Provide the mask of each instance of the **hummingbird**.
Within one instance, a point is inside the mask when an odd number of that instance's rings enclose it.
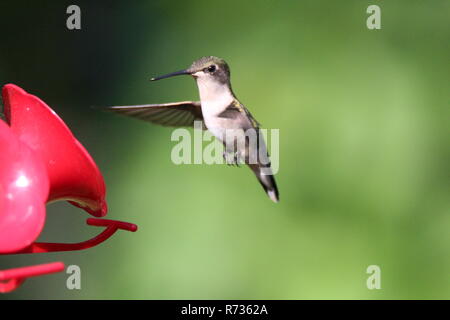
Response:
[[[269,157],[264,139],[260,132],[260,125],[242,103],[236,97],[232,89],[230,78],[230,69],[225,60],[214,56],[207,56],[194,61],[191,66],[186,69],[149,79],[155,81],[181,75],[191,75],[195,80],[198,87],[200,101],[186,101],[158,104],[108,107],[108,110],[164,126],[181,127],[193,127],[195,121],[202,121],[204,130],[209,130],[224,146],[224,157],[227,164],[238,165],[244,163],[251,169],[271,200],[275,202],[279,202],[279,192],[270,165]],[[253,131],[255,139],[249,139],[249,136],[244,136],[246,131]],[[232,131],[236,134],[227,135],[227,131]],[[250,157],[255,154],[260,157]],[[238,144],[238,140],[244,142]]]

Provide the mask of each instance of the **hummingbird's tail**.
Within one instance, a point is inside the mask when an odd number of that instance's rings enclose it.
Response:
[[[279,201],[279,194],[277,186],[273,175],[271,174],[263,174],[261,165],[255,164],[248,164],[248,165],[252,170],[256,176],[258,180],[266,192],[269,197],[273,202],[278,203]]]

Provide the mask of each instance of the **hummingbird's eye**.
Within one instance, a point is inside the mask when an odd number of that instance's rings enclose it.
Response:
[[[216,71],[216,66],[214,65],[212,65],[208,67],[207,70],[209,73],[214,73],[212,72]]]

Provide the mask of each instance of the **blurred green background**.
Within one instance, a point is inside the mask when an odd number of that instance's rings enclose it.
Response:
[[[82,272],[82,290],[67,290],[65,273],[30,279],[18,290],[0,299],[396,299],[450,299],[449,112],[450,1],[203,1],[76,1],[2,2],[0,6],[1,45],[0,56],[0,84],[15,83],[47,102],[65,121],[94,158],[105,176],[108,192],[109,218],[132,222],[140,226],[137,233],[120,232],[100,246],[85,251],[0,257],[0,269],[56,261],[79,265]],[[249,169],[214,165],[175,165],[170,161],[172,129],[93,110],[90,106],[139,104],[198,99],[195,82],[186,76],[150,84],[149,77],[185,68],[194,60],[207,54],[225,58],[231,66],[234,91],[265,128],[280,128],[280,171],[276,176],[282,200],[278,205],[270,202]],[[101,230],[84,225],[88,214],[64,202],[48,205],[48,217],[41,241],[79,242],[97,234]],[[66,27],[66,7],[72,3],[82,7],[82,31],[69,31]],[[367,30],[367,8],[371,3],[382,6],[382,30]],[[377,264],[381,269],[381,290],[366,289],[366,267]]]

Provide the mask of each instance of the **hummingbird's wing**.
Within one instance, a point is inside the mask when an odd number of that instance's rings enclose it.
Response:
[[[251,129],[256,130],[256,144],[247,142],[243,152],[245,156],[246,163],[254,173],[262,186],[272,201],[277,202],[279,201],[279,192],[272,171],[268,152],[266,144],[262,135],[260,135],[260,125],[252,115],[247,108],[244,107],[236,98],[226,109],[219,114],[219,117],[228,119],[233,122],[233,126],[237,126],[245,131]],[[258,154],[258,159],[257,163],[250,163],[246,157],[251,154]]]
[[[260,128],[260,124],[252,115],[249,110],[236,99],[235,98],[219,115],[220,118],[225,118],[233,120],[236,123],[240,123],[240,126],[245,130],[251,128],[258,129]]]
[[[116,106],[105,108],[107,110],[157,124],[165,126],[181,127],[186,126],[193,126],[194,121],[203,121],[203,117],[200,102],[190,101],[183,101],[181,102],[158,104],[140,105],[128,106]]]

